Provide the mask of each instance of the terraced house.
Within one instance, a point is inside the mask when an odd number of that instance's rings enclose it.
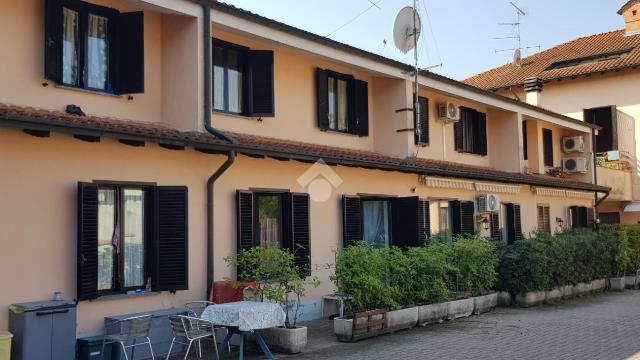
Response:
[[[632,0],[625,3],[618,11],[625,28],[609,32],[583,37],[524,58],[518,63],[507,64],[472,77],[463,82],[467,84],[560,113],[579,120],[602,127],[595,138],[596,172],[597,183],[611,188],[610,196],[598,206],[599,218],[602,223],[640,223],[640,168],[638,164],[640,132],[637,123],[640,117],[640,1]],[[567,137],[562,144],[562,152],[548,164],[550,168],[560,168],[566,173],[574,171],[583,164],[590,162],[591,153],[587,151],[575,151],[577,142]],[[535,125],[526,122],[529,137],[536,132]]]
[[[0,307],[6,310],[11,303],[49,299],[55,291],[78,302],[77,334],[100,333],[105,316],[181,307],[186,301],[207,299],[211,282],[235,277],[235,270],[225,265],[225,257],[252,246],[276,246],[295,249],[297,265],[319,276],[322,286],[309,290],[304,309],[305,318],[320,317],[320,297],[333,291],[326,265],[343,246],[361,239],[374,246],[417,246],[437,233],[464,234],[477,232],[485,237],[512,243],[537,230],[554,232],[566,227],[589,227],[594,222],[593,206],[609,193],[609,187],[595,184],[592,157],[585,157],[585,169],[564,177],[546,175],[547,167],[561,163],[563,138],[577,139],[585,155],[593,152],[592,134],[602,127],[431,73],[419,73],[421,117],[414,119],[412,67],[218,2],[177,0],[22,0],[0,4],[0,38],[4,51],[0,61],[0,179],[1,277]],[[0,315],[0,330],[8,327],[8,317]]]

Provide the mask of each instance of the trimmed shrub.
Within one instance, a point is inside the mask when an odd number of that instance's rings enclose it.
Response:
[[[436,252],[431,248],[425,247],[409,248],[406,255],[415,271],[413,274],[415,276],[412,297],[416,304],[426,304],[442,302],[447,300],[449,293],[446,280],[451,267],[447,262],[447,258]]]
[[[474,238],[458,238],[451,244],[451,263],[457,270],[457,291],[470,293],[475,296],[484,294],[489,290],[495,287],[497,279],[497,273],[496,268],[498,264],[499,260],[497,256],[496,247],[491,243]]]
[[[500,288],[513,294],[547,290],[558,287],[614,276],[624,271],[629,262],[627,237],[626,232],[615,227],[603,231],[595,232],[584,230],[573,230],[560,233],[553,236],[545,233],[537,233],[529,239],[517,242],[507,247],[501,257],[499,269],[500,277]]]

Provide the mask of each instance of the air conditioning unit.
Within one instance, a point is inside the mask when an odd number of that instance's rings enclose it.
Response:
[[[583,136],[573,136],[571,137],[563,137],[562,140],[562,145],[563,151],[566,153],[577,152],[583,152],[584,150],[584,140]]]
[[[562,168],[563,172],[568,173],[585,173],[587,170],[587,158],[583,157],[571,157],[567,158],[562,158]]]
[[[479,213],[483,213],[498,212],[500,205],[499,196],[492,194],[482,195],[477,197],[477,207]]]
[[[445,123],[450,123],[459,121],[460,117],[460,110],[458,106],[450,102],[446,102],[438,104],[438,120]]]

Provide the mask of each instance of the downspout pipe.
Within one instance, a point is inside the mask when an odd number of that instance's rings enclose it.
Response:
[[[205,129],[208,133],[233,145],[237,145],[238,141],[234,138],[216,129],[212,125],[212,78],[211,74],[212,64],[211,58],[212,50],[211,17],[211,8],[209,4],[202,3],[203,15],[203,25],[204,79],[204,125]],[[236,158],[236,151],[232,149],[228,151],[226,161],[208,178],[207,185],[207,244],[206,248],[207,260],[206,270],[207,272],[207,299],[210,295],[214,279],[214,263],[213,259],[214,253],[214,184],[226,171],[234,162]]]

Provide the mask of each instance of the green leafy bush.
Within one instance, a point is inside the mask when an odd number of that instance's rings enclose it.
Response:
[[[595,232],[584,230],[572,230],[553,235],[540,232],[535,234],[529,239],[517,242],[505,248],[500,260],[499,271],[501,289],[513,293],[547,290],[562,286],[575,284],[616,275],[622,272],[628,266],[629,260],[627,237],[625,232],[616,228],[611,228],[603,231]]]
[[[416,270],[412,273],[415,277],[412,289],[412,299],[418,304],[426,304],[442,302],[447,300],[449,293],[446,280],[452,266],[448,263],[446,257],[429,247],[418,247],[408,249],[406,256],[409,260],[413,269]]]
[[[497,273],[496,269],[499,261],[495,245],[488,242],[473,238],[458,238],[451,245],[452,264],[457,270],[457,281],[458,291],[467,292],[476,295],[481,295],[494,288],[497,281]]]

